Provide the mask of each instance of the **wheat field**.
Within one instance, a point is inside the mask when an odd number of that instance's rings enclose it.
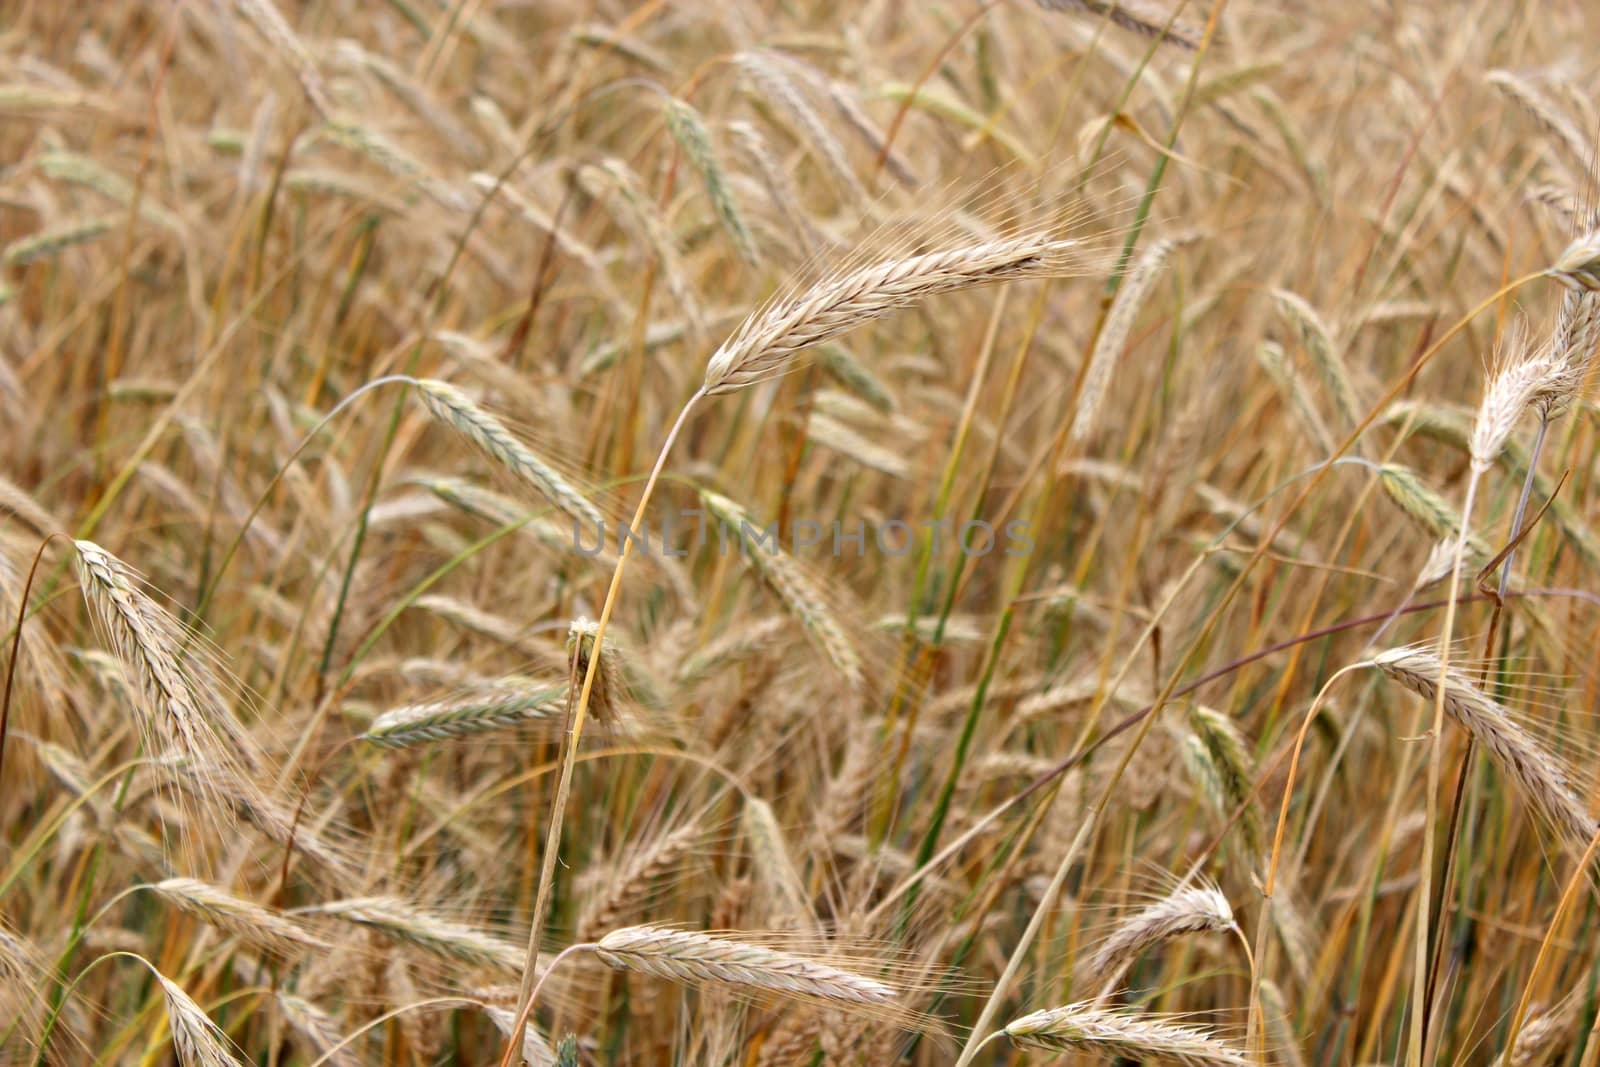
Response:
[[[768,1067],[1086,1063],[1592,1066],[1600,1061],[1600,485],[1600,419],[1589,381],[1600,329],[1600,22],[1588,1],[802,0],[0,0],[0,619],[0,1062],[41,1065],[690,1065]]]

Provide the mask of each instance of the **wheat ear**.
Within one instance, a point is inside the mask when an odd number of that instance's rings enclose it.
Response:
[[[711,983],[761,990],[806,1000],[864,1005],[887,1004],[896,1000],[896,990],[882,982],[806,957],[726,937],[665,927],[645,925],[613,931],[598,942],[594,950],[597,957],[615,969],[642,973],[692,985]]]
[[[844,681],[854,690],[859,690],[864,682],[860,658],[848,634],[828,607],[820,593],[799,568],[795,561],[774,545],[766,545],[762,538],[751,533],[757,528],[746,511],[729,499],[703,489],[700,495],[711,514],[728,527],[741,544],[745,558],[813,638]]]
[[[1486,750],[1495,764],[1519,787],[1533,805],[1552,822],[1569,844],[1581,850],[1595,832],[1596,822],[1569,781],[1567,770],[1557,757],[1512,718],[1508,709],[1482,691],[1458,670],[1441,664],[1438,654],[1425,648],[1401,647],[1381,652],[1371,660],[1382,672],[1423,697],[1442,700],[1444,710]]]
[[[1042,233],[1035,233],[889,260],[833,275],[799,295],[781,300],[752,316],[711,356],[702,391],[712,395],[736,391],[782,373],[796,352],[838,337],[857,327],[933,296],[1008,280],[1062,275],[1076,263],[1081,244]]]
[[[572,484],[518,441],[503,424],[473,402],[450,383],[424,378],[415,384],[424,405],[437,419],[455,429],[492,459],[498,462],[540,493],[560,510],[576,520],[603,530],[603,515]]]
[[[1216,1036],[1209,1029],[1178,1024],[1161,1017],[1079,1003],[1032,1013],[1009,1023],[1002,1031],[1017,1047],[1062,1052],[1086,1052],[1106,1057],[1194,1065],[1223,1065],[1245,1067],[1250,1061],[1245,1051]]]
[[[374,718],[360,739],[383,747],[400,748],[433,741],[470,736],[514,727],[533,722],[550,722],[563,713],[566,703],[566,687],[500,683],[469,696],[453,700],[412,705],[391,709]]]
[[[1118,926],[1094,953],[1088,965],[1088,974],[1106,988],[1114,987],[1136,959],[1149,948],[1189,933],[1238,929],[1228,900],[1214,884],[1200,884],[1179,888],[1167,896],[1130,916]]]
[[[523,957],[517,946],[470,926],[440,916],[393,897],[373,896],[329,902],[307,909],[308,913],[326,915],[378,930],[396,940],[413,945],[437,956],[513,974],[518,973]]]
[[[152,885],[150,889],[180,910],[197,916],[216,928],[238,936],[245,941],[284,954],[325,947],[327,943],[304,929],[292,919],[275,910],[237,896],[215,885],[189,878],[172,878]]]
[[[243,1063],[235,1056],[224,1032],[209,1018],[201,1007],[177,984],[151,967],[151,971],[161,985],[166,1005],[174,1052],[182,1067],[243,1067]]]

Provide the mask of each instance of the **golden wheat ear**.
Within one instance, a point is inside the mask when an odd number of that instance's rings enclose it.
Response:
[[[837,338],[858,327],[935,296],[1007,281],[1062,276],[1085,268],[1082,243],[1047,233],[1033,233],[884,261],[836,273],[799,294],[780,301],[751,316],[710,358],[701,391],[709,395],[734,392],[784,373],[797,353]]]
[[[1165,1062],[1197,1067],[1244,1067],[1252,1062],[1244,1049],[1227,1042],[1210,1029],[1172,1022],[1163,1017],[1081,1003],[1031,1013],[1007,1024],[1001,1032],[1018,1048],[1058,1052],[1076,1052],[1111,1058],[1124,1058],[1139,1062]]]

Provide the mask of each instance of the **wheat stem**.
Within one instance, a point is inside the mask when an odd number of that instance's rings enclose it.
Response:
[[[500,1067],[512,1067],[516,1052],[521,1046],[531,1009],[540,933],[548,906],[557,849],[559,845],[577,749],[601,659],[600,651],[633,543],[633,538],[624,538],[594,633],[589,661],[580,693],[573,711],[545,845],[531,926],[526,960],[519,990],[519,1008]],[[667,457],[690,414],[707,392],[702,388],[690,396],[676,418],[657,456],[630,525],[631,530],[639,528]]]

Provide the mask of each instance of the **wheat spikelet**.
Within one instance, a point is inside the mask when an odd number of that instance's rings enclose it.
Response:
[[[1162,13],[1146,0],[1035,0],[1041,8],[1058,11],[1077,10],[1107,18],[1114,24],[1124,29],[1190,50],[1198,49],[1200,38],[1198,31]]]
[[[794,74],[797,64],[781,54],[765,49],[742,52],[736,57],[736,63],[763,99],[777,111],[794,129],[803,143],[818,157],[837,185],[857,204],[864,204],[869,198],[843,148],[824,124],[810,101],[796,83]]]
[[[1292,1029],[1290,1013],[1281,990],[1277,984],[1269,979],[1263,979],[1259,985],[1263,1017],[1272,1048],[1283,1060],[1283,1067],[1304,1067],[1304,1061],[1299,1043]]]
[[[527,626],[480,608],[475,605],[457,598],[439,594],[430,594],[416,599],[416,607],[427,611],[454,625],[488,638],[533,660],[539,668],[567,674],[568,661],[544,643],[534,641],[527,632]]]
[[[1079,244],[1040,232],[890,260],[835,274],[802,293],[777,302],[751,316],[709,359],[703,389],[708,394],[730,393],[782,373],[797,352],[838,337],[859,326],[933,296],[1009,280],[1055,276],[1065,273],[1076,263]]]
[[[914,189],[919,183],[919,179],[861,105],[855,92],[836,80],[819,80],[818,88],[833,106],[837,114],[856,135],[875,158],[882,157],[885,169],[903,185]]]
[[[1545,271],[1573,291],[1600,292],[1600,227],[1578,235]]]
[[[753,124],[737,120],[726,127],[733,138],[733,147],[746,164],[754,170],[772,205],[789,231],[799,237],[805,251],[809,252],[827,243],[805,210],[801,207],[798,195],[787,169],[773,156],[769,144]]]
[[[1543,92],[1523,77],[1504,69],[1494,69],[1487,74],[1486,81],[1522,109],[1555,136],[1577,166],[1587,169],[1594,154],[1588,139],[1555,105]]]
[[[1467,419],[1456,411],[1435,405],[1408,402],[1394,405],[1385,415],[1385,421],[1391,425],[1410,426],[1413,431],[1464,451],[1469,448],[1472,428]],[[1584,520],[1563,497],[1554,493],[1554,485],[1534,471],[1534,487],[1540,498],[1550,501],[1550,514],[1582,558],[1593,568],[1600,569],[1600,541]],[[1507,441],[1503,451],[1513,475],[1524,478],[1528,473],[1530,457],[1515,441]]]
[[[681,255],[656,206],[641,189],[639,180],[623,161],[615,158],[607,158],[580,173],[585,177],[595,170],[604,177],[617,192],[628,210],[623,219],[650,248],[660,267],[661,273],[675,304],[690,326],[691,335],[698,341],[705,333],[705,318],[698,299],[683,267]]]
[[[1600,293],[1569,289],[1564,295],[1550,343],[1550,355],[1563,368],[1555,386],[1536,400],[1542,417],[1548,420],[1564,413],[1586,382],[1600,339]]]
[[[878,445],[863,435],[829,416],[813,411],[807,422],[807,439],[863,466],[894,478],[907,479],[914,474],[912,464],[900,453]]]
[[[435,418],[455,429],[486,454],[540,493],[560,510],[574,519],[598,529],[604,526],[603,515],[572,484],[518,441],[503,424],[450,384],[432,379],[417,381],[417,391],[424,405]]]
[[[555,1067],[558,1061],[556,1052],[545,1037],[536,1030],[530,1022],[523,1033],[521,1061],[529,1067]],[[484,1012],[501,1034],[510,1038],[517,1014],[503,1008],[486,1006]]]
[[[1306,388],[1304,382],[1287,360],[1281,346],[1271,341],[1265,341],[1256,348],[1257,361],[1289,399],[1294,409],[1297,424],[1304,430],[1318,449],[1325,454],[1332,454],[1337,444]]]
[[[294,73],[313,108],[326,118],[332,111],[329,96],[311,55],[271,0],[235,0],[238,10]]]
[[[1461,534],[1460,514],[1444,498],[1425,483],[1417,472],[1402,465],[1390,463],[1382,466],[1379,471],[1379,485],[1398,507],[1434,538],[1453,540]],[[1486,558],[1491,554],[1487,543],[1475,534],[1468,534],[1467,539],[1468,550],[1477,558]]]
[[[571,39],[584,46],[614,53],[659,73],[664,73],[672,70],[673,62],[658,50],[634,36],[602,23],[589,23],[575,27],[568,32]]]
[[[1176,238],[1154,242],[1139,258],[1120,286],[1088,360],[1079,394],[1073,421],[1072,438],[1079,442],[1089,439],[1095,430],[1097,417],[1141,307],[1170,256],[1182,242]]]
[[[135,679],[140,699],[135,703],[141,722],[153,736],[165,738],[190,762],[217,771],[255,762],[253,749],[216,692],[216,683],[187,646],[179,624],[138,589],[131,569],[95,543],[79,540],[75,544],[84,595],[120,663]],[[238,775],[230,775],[229,790],[244,786]]]
[[[286,189],[359,201],[392,215],[405,214],[406,204],[384,189],[360,176],[327,168],[297,167],[284,174],[283,184]]]
[[[228,1038],[191,997],[177,984],[151,967],[163,990],[174,1051],[181,1067],[243,1067],[243,1063],[234,1054]]]
[[[391,174],[420,190],[431,199],[452,212],[463,213],[472,210],[472,203],[463,191],[450,182],[434,174],[426,165],[378,130],[355,122],[339,121],[329,123],[324,131],[330,139],[366,157]]]
[[[0,254],[0,261],[9,266],[22,266],[42,259],[53,258],[69,248],[94,241],[108,233],[119,220],[109,215],[62,224],[39,232],[8,244]]]
[[[175,233],[183,234],[184,225],[176,215],[158,205],[150,194],[139,195],[131,182],[110,170],[92,158],[68,152],[50,152],[41,157],[38,164],[40,171],[50,178],[86,187],[124,207],[132,207],[137,200],[141,218]]]
[[[882,982],[809,958],[722,936],[655,926],[637,926],[614,931],[600,940],[594,953],[610,967],[694,985],[713,983],[764,991],[806,1000],[859,1005],[890,1005],[896,998],[896,990]]]
[[[239,897],[217,886],[190,878],[171,878],[153,885],[152,889],[165,900],[185,912],[195,915],[216,928],[238,936],[247,942],[287,955],[309,948],[326,947],[326,943],[280,912]]]
[[[1597,827],[1569,780],[1567,768],[1539,740],[1514,721],[1507,708],[1488,696],[1452,666],[1444,675],[1444,710],[1484,748],[1498,768],[1521,790],[1538,811],[1550,820],[1569,846],[1582,850]],[[1441,672],[1438,654],[1425,648],[1397,647],[1378,654],[1371,662],[1388,676],[1427,699],[1434,700]]]
[[[1352,430],[1361,423],[1366,408],[1345,367],[1337,344],[1330,329],[1319,314],[1302,296],[1286,290],[1278,289],[1272,292],[1280,314],[1295,327],[1314,367],[1330,393],[1343,430]]]
[[[788,618],[782,615],[769,617],[731,629],[721,637],[683,659],[677,674],[678,683],[689,686],[713,674],[725,666],[745,660],[755,653],[771,647],[779,634],[791,624]]]
[[[466,128],[422,86],[398,66],[381,56],[368,51],[355,41],[347,38],[339,40],[336,45],[337,54],[352,65],[370,70],[390,92],[445,140],[461,155],[470,160],[478,159],[482,152],[481,147]]]
[[[742,553],[817,643],[832,665],[853,691],[858,691],[863,683],[861,660],[850,637],[831,612],[821,596],[790,558],[774,546],[764,545],[747,513],[731,500],[703,489],[700,494],[711,514],[727,526],[747,551]]]
[[[0,1011],[8,1026],[16,1025],[18,1034],[25,1043],[36,1039],[44,1004],[41,981],[47,970],[39,950],[0,919]],[[0,1038],[0,1053],[7,1052],[7,1043]]]
[[[1226,1042],[1207,1029],[1173,1023],[1163,1017],[1098,1007],[1087,1002],[1039,1011],[1010,1022],[1002,1031],[1017,1047],[1053,1051],[1090,1053],[1106,1057],[1122,1057],[1136,1061],[1168,1062],[1189,1065],[1233,1065],[1244,1067],[1251,1062],[1245,1051]]]
[[[75,796],[83,796],[89,793],[93,779],[87,766],[75,755],[61,746],[50,742],[34,739],[33,743],[36,755],[47,771],[64,787]]]
[[[1572,1029],[1583,1003],[1575,996],[1570,996],[1553,1009],[1530,1015],[1517,1034],[1514,1046],[1504,1051],[1498,1059],[1496,1067],[1543,1067],[1554,1059],[1572,1038]]]
[[[759,884],[770,892],[775,900],[774,913],[785,923],[809,924],[812,920],[811,902],[798,868],[795,864],[781,827],[770,804],[758,797],[745,796],[742,825],[750,843],[755,874]]]
[[[582,905],[576,928],[576,941],[593,941],[646,900],[659,879],[677,869],[701,838],[702,828],[695,822],[689,822],[642,845],[633,845],[610,866],[585,872],[580,881]]]
[[[486,194],[492,193],[505,199],[525,222],[552,238],[562,253],[584,266],[590,273],[590,278],[605,303],[621,307],[624,302],[607,275],[604,263],[592,248],[574,236],[553,217],[534,203],[531,199],[514,185],[501,182],[492,175],[479,172],[471,175],[469,180],[473,186]]]
[[[823,345],[819,352],[818,361],[825,372],[847,390],[882,414],[891,414],[897,407],[894,397],[887,387],[873,372],[846,349],[837,345]]]
[[[1570,393],[1569,369],[1545,352],[1532,352],[1528,343],[1526,325],[1519,319],[1505,336],[1474,422],[1468,445],[1473,471],[1480,475],[1491,467],[1509,439],[1522,413],[1543,398]]]
[[[1235,919],[1225,896],[1214,884],[1200,884],[1179,888],[1160,900],[1126,918],[1095,951],[1088,964],[1088,975],[1107,988],[1115,986],[1137,958],[1151,947],[1188,933],[1236,929]]]
[[[337,1019],[306,999],[280,990],[276,998],[279,1007],[291,1028],[307,1045],[314,1058],[327,1053],[343,1040],[342,1028]],[[357,1062],[345,1046],[324,1061],[338,1067],[352,1067]]]
[[[616,725],[620,720],[621,701],[627,689],[617,643],[613,640],[601,646],[599,666],[595,673],[590,693],[589,713],[602,725]],[[580,616],[569,625],[567,645],[569,661],[574,661],[573,678],[586,678],[599,629],[597,622]]]
[[[506,680],[472,695],[450,700],[393,708],[374,718],[360,739],[383,747],[400,748],[428,742],[476,735],[511,728],[532,722],[551,722],[563,714],[566,704],[566,687],[537,686],[530,681]]]
[[[394,897],[372,896],[329,902],[306,909],[308,913],[330,916],[378,930],[399,941],[413,945],[438,956],[517,975],[523,971],[524,954],[520,946],[500,939],[471,926],[448,919]]]
[[[1187,723],[1210,756],[1219,778],[1222,793],[1226,798],[1229,811],[1243,807],[1240,825],[1246,847],[1251,856],[1260,856],[1263,851],[1264,839],[1259,812],[1251,796],[1254,780],[1254,761],[1247,742],[1231,718],[1216,710],[1199,704],[1189,706]]]
[[[760,258],[749,230],[744,221],[735,198],[726,180],[721,163],[704,122],[697,111],[687,103],[676,98],[669,98],[665,107],[666,124],[671,135],[701,178],[714,211],[742,258],[751,266],[759,265]]]

